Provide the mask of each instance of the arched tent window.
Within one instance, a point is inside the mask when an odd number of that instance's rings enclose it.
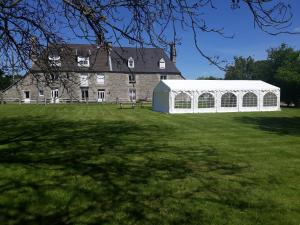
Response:
[[[208,93],[204,93],[200,95],[198,99],[198,108],[214,108],[215,106],[215,100],[212,94]]]
[[[235,95],[232,93],[228,92],[228,93],[223,94],[221,98],[221,107],[236,107],[237,105],[237,99],[236,95]]]
[[[185,93],[180,93],[176,95],[175,100],[175,108],[187,109],[191,108],[191,97]]]
[[[128,67],[130,68],[134,68],[134,60],[131,56],[128,60]]]
[[[251,92],[246,93],[243,97],[243,104],[242,102],[243,107],[257,107],[257,95]]]
[[[277,97],[274,93],[270,92],[269,92],[265,94],[263,98],[263,106],[277,106]]]
[[[159,61],[159,68],[161,69],[165,69],[165,61],[162,57]]]

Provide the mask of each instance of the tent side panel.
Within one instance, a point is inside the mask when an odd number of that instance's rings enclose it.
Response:
[[[169,113],[169,92],[165,91],[154,91],[153,96],[153,106],[152,106],[154,111],[163,112]]]

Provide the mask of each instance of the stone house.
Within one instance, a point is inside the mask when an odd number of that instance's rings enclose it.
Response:
[[[113,47],[109,44],[102,46],[94,44],[69,44],[62,47],[56,47],[48,50],[44,57],[33,57],[31,70],[19,81],[2,92],[2,101],[16,101],[26,103],[45,103],[80,102],[111,102],[126,101],[128,102],[142,100],[151,101],[153,90],[160,80],[167,79],[184,79],[180,72],[176,67],[176,54],[175,45],[171,45],[170,54],[169,58],[161,48],[143,48]],[[42,61],[41,58],[47,59]]]

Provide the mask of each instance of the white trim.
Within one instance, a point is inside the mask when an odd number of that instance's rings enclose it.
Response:
[[[128,68],[134,68],[135,67],[135,63],[133,58],[131,56],[128,60]]]

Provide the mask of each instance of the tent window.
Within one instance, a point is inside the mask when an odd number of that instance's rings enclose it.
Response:
[[[243,97],[243,107],[257,107],[257,95],[251,92],[246,93]]]
[[[175,100],[175,108],[183,108],[183,109],[187,108],[191,108],[191,99],[189,95],[188,97],[188,95],[184,93],[179,93],[181,94],[176,95]]]
[[[221,98],[221,107],[236,107],[237,105],[237,99],[236,95],[235,95],[232,93],[228,92],[228,93],[223,94]]]
[[[263,100],[263,106],[277,106],[277,96],[273,93],[271,92],[269,92],[265,94]]]
[[[201,94],[198,99],[198,108],[214,108],[215,102],[213,95],[209,93],[203,93],[205,94]]]

